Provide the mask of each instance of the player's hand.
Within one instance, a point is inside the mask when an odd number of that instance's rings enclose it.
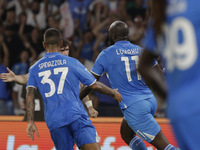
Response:
[[[4,83],[5,82],[11,82],[15,81],[15,76],[16,76],[7,66],[7,69],[8,73],[4,73],[0,74],[0,79],[2,79]]]
[[[98,111],[96,111],[92,106],[88,108],[88,112],[90,117],[95,118],[98,116]]]
[[[122,97],[120,93],[119,94],[118,89],[113,89],[114,93],[113,97],[116,101],[120,103],[122,101]]]
[[[36,131],[36,134],[39,138],[39,134],[36,126],[34,123],[28,123],[27,129],[26,130],[27,134],[31,139],[33,142],[34,138],[34,134]]]

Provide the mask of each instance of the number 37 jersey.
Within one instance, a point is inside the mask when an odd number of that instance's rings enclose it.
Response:
[[[123,109],[127,107],[133,103],[143,99],[149,98],[149,97],[153,96],[151,91],[146,85],[141,76],[137,70],[138,65],[139,61],[139,56],[141,52],[141,47],[138,46],[130,43],[129,41],[118,41],[113,45],[107,48],[100,53],[91,71],[93,73],[99,76],[101,76],[105,71],[107,74],[107,76],[113,89],[118,88],[118,89],[121,94],[123,99],[121,103],[120,104],[121,109]]]
[[[200,5],[200,1],[194,0],[167,0],[166,17],[165,23],[163,26],[163,34],[156,38],[155,33],[151,25],[147,31],[146,37],[144,41],[144,46],[148,50],[160,55],[161,54],[163,58],[166,71],[166,78],[168,86],[168,116],[174,121],[195,113],[200,110],[199,108],[200,104],[200,96],[199,92],[200,86],[200,16],[199,18],[200,11],[199,7]]]
[[[79,98],[79,80],[85,85],[92,85],[96,80],[91,73],[89,73],[87,69],[77,60],[73,58],[69,57],[63,55],[58,52],[54,53],[48,53],[41,59],[32,66],[29,70],[29,76],[27,84],[27,87],[38,87],[39,90],[43,98],[45,109],[45,120],[49,129],[52,130],[59,127],[69,124],[77,119],[82,115],[87,115],[87,114]]]

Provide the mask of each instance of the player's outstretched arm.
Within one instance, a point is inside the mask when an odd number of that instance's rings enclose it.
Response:
[[[35,106],[34,101],[34,94],[35,88],[31,87],[27,87],[26,103],[27,118],[28,124],[26,131],[28,135],[31,139],[32,140],[34,140],[34,134],[36,131],[36,134],[39,138],[39,133],[38,133],[36,125],[34,123],[34,110]]]
[[[29,74],[23,75],[15,75],[14,71],[13,73],[8,67],[7,69],[8,73],[3,73],[0,75],[0,79],[2,79],[4,83],[5,82],[15,82],[19,84],[22,84],[23,85],[27,83],[28,75]]]
[[[82,99],[92,90],[93,90],[102,94],[108,95],[113,97],[116,101],[120,103],[122,99],[121,95],[118,91],[118,89],[112,89],[107,86],[106,85],[102,83],[97,81],[97,83],[96,81],[93,85],[86,87],[85,87],[80,90],[80,94],[79,95],[80,99]]]
[[[163,73],[161,73],[160,69],[156,66],[152,68],[152,63],[153,63],[156,56],[152,53],[146,50],[144,50],[141,56],[139,65],[139,69],[138,69],[144,79],[146,83],[149,87],[153,87],[151,88],[158,93],[161,98],[165,99],[166,95],[166,85],[165,85]]]

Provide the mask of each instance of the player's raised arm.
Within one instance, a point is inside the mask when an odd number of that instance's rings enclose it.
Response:
[[[2,79],[4,83],[5,82],[15,82],[19,84],[22,84],[23,85],[27,83],[28,75],[29,74],[23,75],[15,75],[14,71],[13,73],[8,67],[7,69],[8,73],[4,73],[0,74],[0,79]]]
[[[34,110],[35,106],[34,101],[34,94],[35,88],[31,87],[27,87],[26,103],[27,118],[28,124],[26,131],[28,135],[31,139],[32,140],[34,140],[34,134],[36,131],[36,135],[39,136],[36,125],[34,123]]]

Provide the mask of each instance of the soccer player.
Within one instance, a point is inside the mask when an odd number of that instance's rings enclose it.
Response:
[[[200,1],[192,0],[179,0],[175,1],[169,0],[152,0],[152,20],[155,20],[150,25],[147,31],[147,34],[144,43],[145,50],[141,56],[141,61],[139,66],[139,70],[147,82],[159,90],[163,97],[167,97],[167,115],[169,118],[179,145],[182,150],[196,150],[200,149],[199,134],[200,136],[200,91],[199,93],[200,85],[200,72],[199,68],[200,64],[200,17],[198,16],[200,13]],[[150,65],[154,58],[154,57],[160,55],[161,55],[166,69],[165,77],[168,91],[166,93],[166,87],[164,83],[160,82],[161,76],[151,69]]]
[[[0,78],[5,82],[15,82],[19,84],[23,85],[27,84],[28,76],[28,74],[24,75],[15,75],[14,72],[12,72],[8,67],[7,69],[8,73],[4,73],[0,74]],[[93,101],[89,99],[89,96],[86,96],[82,101],[85,105],[87,108],[88,114],[89,112],[90,117],[95,118],[98,116],[98,112],[94,109],[92,102]],[[68,56],[69,54],[69,47],[71,43],[70,42],[68,39],[64,39],[63,42],[63,44],[59,51],[62,54]],[[26,116],[25,117],[26,119]]]
[[[60,32],[56,28],[51,28],[46,30],[44,34],[44,40],[43,45],[47,52],[44,57],[31,66],[29,70],[29,75],[27,83],[27,89],[26,104],[28,125],[27,128],[27,133],[32,140],[34,139],[34,131],[38,136],[38,132],[35,124],[34,123],[34,91],[37,86],[43,98],[45,109],[45,120],[51,134],[51,137],[57,150],[62,150],[66,149],[69,150],[73,149],[73,143],[75,140],[78,147],[84,150],[99,150],[100,148],[97,142],[99,142],[97,137],[96,130],[89,119],[87,114],[78,96],[79,94],[79,80],[85,85],[87,85],[94,90],[107,95],[113,96],[116,101],[120,102],[122,98],[116,89],[111,89],[103,84],[97,81],[78,60],[61,54],[57,52],[60,48],[62,44],[62,40]]]
[[[147,87],[141,76],[137,70],[138,65],[139,61],[139,56],[141,52],[142,48],[129,42],[128,39],[129,28],[124,22],[120,21],[115,21],[110,25],[109,30],[109,35],[110,41],[113,45],[107,48],[99,54],[93,67],[91,71],[97,80],[105,71],[107,73],[112,88],[117,88],[122,95],[123,99],[121,103],[119,104],[121,109],[124,116],[121,127],[121,135],[123,140],[134,150],[146,150],[146,146],[142,140],[143,139],[154,146],[160,150],[173,150],[176,148],[171,145],[163,134],[160,127],[153,117],[154,113],[156,112],[157,104],[156,100],[150,89]],[[80,94],[80,98],[82,98],[89,92],[88,88],[84,88]],[[155,62],[151,64],[154,64],[154,68],[158,67]],[[140,136],[139,138],[136,134]]]

